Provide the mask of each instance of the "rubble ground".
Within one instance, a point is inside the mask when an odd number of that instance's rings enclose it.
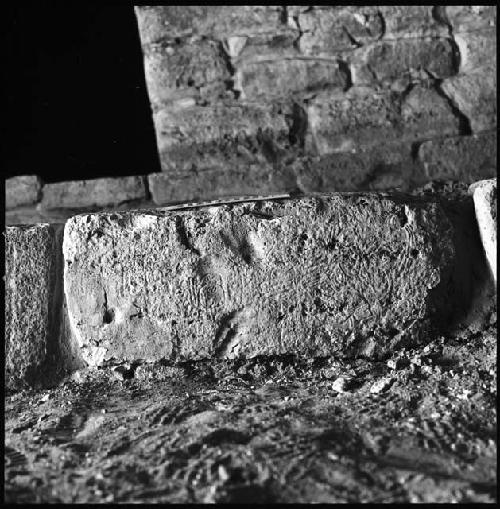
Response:
[[[450,337],[439,337],[418,350],[407,349],[378,363],[360,358],[353,361],[330,358],[303,360],[285,358],[221,361],[202,361],[173,365],[165,363],[111,366],[74,373],[52,389],[7,394],[5,404],[5,502],[17,502],[280,502],[493,502],[497,501],[496,346],[496,315],[491,315],[490,324],[479,330],[467,330]]]

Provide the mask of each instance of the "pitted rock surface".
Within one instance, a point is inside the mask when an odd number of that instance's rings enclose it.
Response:
[[[39,224],[34,226],[16,227],[6,227],[5,274],[5,376],[7,387],[18,387],[35,383],[41,378],[50,342],[55,336],[57,307],[56,274],[57,249],[60,245],[57,240],[57,228],[48,224]]]
[[[416,341],[429,330],[435,318],[444,319],[443,308],[448,305],[440,294],[449,277],[454,254],[451,225],[437,203],[413,199],[402,200],[374,195],[338,195],[310,197],[285,201],[267,201],[178,212],[140,211],[125,213],[80,215],[72,218],[66,224],[63,250],[65,259],[65,289],[70,322],[86,361],[95,366],[113,360],[135,360],[229,358],[292,353],[312,357],[348,352],[370,356],[377,355],[408,341]]]

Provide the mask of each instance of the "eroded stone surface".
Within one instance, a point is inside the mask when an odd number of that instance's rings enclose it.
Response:
[[[31,226],[6,227],[5,276],[5,375],[7,387],[14,388],[36,384],[44,376],[43,367],[46,360],[50,342],[55,340],[57,329],[56,315],[59,296],[56,287],[57,269],[56,265],[58,244],[56,228],[48,224],[40,224]]]
[[[386,84],[392,84],[395,80],[403,78],[418,78],[422,75],[427,77],[429,72],[437,78],[446,78],[455,74],[458,61],[458,57],[450,40],[444,39],[414,39],[390,41],[382,41],[359,50],[354,60],[353,83],[361,85],[371,85],[379,83]]]
[[[338,63],[318,60],[284,59],[280,60],[250,63],[239,67],[235,76],[236,85],[241,90],[243,98],[249,100],[279,96],[300,92],[312,92],[328,88],[337,88],[344,89],[348,83],[348,77],[339,67]]]
[[[426,180],[453,180],[471,183],[479,179],[489,178],[496,175],[497,143],[496,131],[488,133],[431,140],[421,144],[418,151],[418,156],[424,167]]]
[[[6,179],[5,184],[6,201],[5,203],[7,209],[14,208],[19,206],[28,205],[35,203],[39,200],[41,187],[40,179],[35,175],[26,175],[24,176],[19,176]]]
[[[309,104],[307,112],[312,149],[321,154],[336,152],[353,152],[393,140],[412,142],[425,137],[459,134],[459,122],[445,99],[432,89],[416,86],[406,96],[393,92],[378,92],[365,88],[356,90],[352,89],[347,93],[342,95],[325,94],[319,95]]]
[[[428,332],[434,316],[445,319],[440,298],[453,258],[451,227],[438,204],[418,200],[406,202],[372,195],[326,195],[279,202],[273,201],[216,207],[174,213],[160,211],[82,215],[73,217],[66,223],[64,244],[65,268],[65,289],[71,325],[87,362],[96,366],[108,360],[229,358],[292,353],[312,357],[341,353],[364,352],[372,356],[407,341],[417,341],[421,333]]]
[[[157,173],[148,175],[149,187],[154,202],[158,205],[181,202],[207,201],[227,197],[243,195],[268,195],[273,193],[294,191],[296,187],[296,180],[295,175],[290,169],[281,171],[273,169],[270,165],[262,164],[258,165],[237,166],[228,168],[224,167],[213,167],[199,172]]]
[[[497,90],[496,67],[492,61],[492,66],[469,74],[460,74],[444,80],[442,84],[442,88],[445,93],[456,105],[459,111],[468,118],[472,132],[479,132],[495,128],[497,119]]]
[[[155,108],[166,102],[190,97],[199,98],[207,96],[218,96],[227,89],[225,82],[230,76],[223,52],[219,43],[205,40],[180,44],[173,42],[169,44],[156,44],[150,46],[144,56],[145,75],[150,99]]]
[[[473,196],[477,220],[485,253],[495,282],[497,278],[497,180],[496,179],[485,180],[475,183],[469,188]]]
[[[43,189],[43,196],[41,204],[41,208],[45,209],[66,208],[71,208],[75,209],[89,207],[113,205],[128,201],[137,200],[144,200],[146,197],[146,192],[144,180],[143,176],[130,176],[132,177],[108,178],[102,178],[90,180],[70,181],[46,184]]]
[[[146,44],[164,39],[197,35],[216,37],[220,38],[234,36],[243,36],[260,33],[273,32],[286,27],[283,21],[283,8],[279,6],[215,6],[211,5],[201,6],[141,6],[135,8],[139,26],[142,44]]]
[[[467,32],[454,35],[454,40],[458,47],[460,54],[460,71],[466,73],[478,70],[482,67],[492,66],[496,61],[496,51],[497,45],[496,34],[496,30],[486,30],[479,32]]]
[[[289,128],[284,115],[279,113],[278,108],[268,104],[253,103],[232,105],[218,104],[211,106],[192,106],[184,108],[159,110],[154,116],[158,148],[161,156],[162,170],[183,168],[187,165],[188,169],[199,160],[204,161],[203,167],[210,166],[209,160],[213,156],[213,165],[225,157],[226,153],[234,154],[236,148],[232,145],[235,141],[243,150],[247,140],[255,141],[257,137],[270,139],[271,149],[274,142],[281,143],[288,141]],[[245,149],[251,156],[253,147],[251,146]]]

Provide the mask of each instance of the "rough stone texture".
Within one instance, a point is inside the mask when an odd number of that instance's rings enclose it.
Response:
[[[235,88],[241,91],[243,99],[252,100],[269,97],[286,95],[299,92],[306,91],[310,93],[327,88],[337,88],[344,89],[348,83],[348,76],[339,68],[339,64],[335,62],[320,61],[316,60],[287,59],[283,60],[250,63],[240,66],[235,76]]]
[[[426,137],[459,134],[459,121],[444,98],[434,91],[421,87],[414,87],[406,96],[393,92],[375,92],[368,88],[356,90],[352,89],[346,94],[334,96],[330,94],[318,95],[309,105],[307,114],[311,139],[311,148],[321,154],[336,152],[352,152],[392,140],[403,140],[412,142]]]
[[[445,15],[454,32],[469,32],[496,27],[496,19],[497,7],[493,5],[479,6],[473,6],[469,5],[465,6],[458,6],[450,5],[445,7]]]
[[[342,182],[342,189],[357,190],[411,187],[414,171],[406,168],[418,168],[418,143],[450,136],[464,136],[496,129],[496,10],[490,6],[425,6],[184,6],[136,7],[162,169],[178,182],[179,173],[218,169],[231,175],[234,166],[264,164],[275,172],[277,166],[293,166],[298,180],[332,183]],[[395,152],[386,159],[402,161],[379,178],[373,168],[361,179],[359,155],[380,146],[391,147]],[[326,157],[339,152],[351,154],[355,168],[350,183],[346,175],[334,175],[331,166],[320,161],[311,172],[300,165],[304,158]],[[244,194],[238,186],[244,181],[236,179],[230,194]],[[471,168],[467,181],[473,180],[477,172]],[[318,173],[321,166],[329,173],[322,175]],[[422,179],[427,172],[416,169]],[[409,149],[412,153],[409,162],[406,155]],[[190,185],[192,175],[184,181]],[[403,172],[397,177],[397,166]]]
[[[220,44],[213,41],[204,40],[179,44],[173,42],[150,45],[144,59],[145,75],[149,96],[154,107],[160,107],[163,103],[191,97],[199,99],[206,97],[222,95],[226,89],[225,81],[230,78],[225,56]]]
[[[6,179],[5,184],[6,201],[5,202],[7,209],[14,208],[19,206],[28,205],[38,202],[40,196],[41,184],[40,179],[35,175],[25,175]]]
[[[418,158],[422,162],[427,180],[455,180],[470,183],[476,180],[492,177],[496,175],[497,155],[497,138],[496,131],[488,133],[431,140],[421,144],[418,151]]]
[[[292,166],[296,175],[298,189],[303,192],[340,191],[350,191],[354,189],[382,190],[397,189],[405,192],[421,181],[419,168],[414,162],[409,144],[396,142],[392,143],[383,143],[366,150],[360,150],[355,153],[347,152],[340,152],[318,156],[298,158]]]
[[[157,138],[158,148],[162,156],[161,161],[163,170],[183,168],[185,164],[190,168],[200,157],[207,165],[207,158],[214,152],[214,164],[222,158],[222,154],[228,151],[232,153],[234,149],[230,142],[237,140],[244,144],[247,138],[266,137],[268,132],[270,138],[279,142],[288,140],[289,129],[284,115],[279,113],[278,108],[265,104],[243,104],[229,105],[220,104],[210,107],[194,106],[172,110],[163,109],[157,112],[154,116]]]
[[[43,187],[43,197],[40,205],[42,209],[69,208],[103,207],[103,206],[119,204],[123,202],[135,200],[145,200],[146,194],[144,177],[140,176],[130,176],[132,177],[108,178],[104,178],[89,180],[71,181],[47,184]]]
[[[492,66],[496,62],[497,54],[496,47],[497,49],[496,30],[486,30],[482,32],[468,32],[454,35],[454,40],[458,47],[460,55],[460,71],[466,73],[478,70],[478,69]]]
[[[484,180],[476,183],[471,186],[470,191],[473,195],[477,221],[484,249],[495,283],[497,278],[497,180],[496,179]]]
[[[171,38],[191,36],[209,36],[219,38],[234,36],[243,36],[260,33],[275,32],[281,28],[287,28],[283,21],[283,8],[279,6],[143,6],[135,8],[142,40],[144,44],[158,41],[164,38]]]
[[[411,39],[407,40],[382,41],[357,51],[358,55],[353,60],[353,83],[357,85],[392,84],[397,80],[404,77],[418,79],[422,76],[427,77],[429,73],[439,79],[450,77],[456,73],[458,58],[451,41],[447,39]]]
[[[472,132],[479,132],[495,128],[497,121],[497,90],[496,65],[470,74],[461,74],[448,79],[444,80],[442,84],[442,89],[458,108],[458,110],[468,118]]]
[[[162,205],[180,202],[189,202],[213,200],[221,198],[235,197],[235,189],[238,189],[240,195],[247,195],[254,196],[293,191],[297,188],[295,174],[290,171],[275,169],[267,165],[252,165],[228,168],[212,168],[197,172],[163,173],[155,173],[148,176],[150,190],[155,204]]]
[[[96,366],[108,360],[132,360],[224,358],[293,353],[299,356],[322,356],[337,353],[362,352],[380,353],[409,341],[418,341],[422,332],[427,334],[434,320],[445,320],[449,297],[442,297],[441,290],[446,287],[454,254],[450,224],[438,204],[424,201],[405,201],[372,195],[329,195],[282,202],[271,201],[172,213],[156,211],[121,214],[95,214],[75,216],[66,223],[63,249],[65,258],[65,289],[71,325],[87,362]]]
[[[50,342],[54,341],[57,334],[57,309],[60,297],[56,286],[57,272],[56,262],[58,245],[56,229],[47,223],[32,226],[6,227],[5,262],[5,376],[7,388],[15,388],[38,383],[44,376],[43,370],[50,350]]]
[[[376,8],[366,7],[357,11],[350,8],[334,7],[326,10],[316,10],[300,13],[297,18],[302,34],[299,40],[299,50],[305,55],[322,57],[336,55],[340,51],[352,50],[359,44],[364,44],[378,40],[383,34],[383,19]]]
[[[448,35],[448,22],[439,15],[439,7],[429,5],[393,6],[382,6],[378,7],[379,11],[383,17],[385,24],[384,39],[414,38],[421,37],[442,37]]]

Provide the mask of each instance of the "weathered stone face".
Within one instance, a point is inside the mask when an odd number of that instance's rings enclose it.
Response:
[[[6,205],[7,209],[25,205],[30,205],[38,201],[41,189],[40,179],[35,175],[28,175],[24,176],[20,176],[11,178],[5,181]]]
[[[57,271],[56,266],[58,244],[56,228],[48,224],[40,224],[27,227],[7,227],[5,236],[6,243],[5,264],[5,375],[7,388],[14,388],[36,384],[44,375],[42,371],[49,347],[49,342],[55,339],[57,332],[58,296],[56,286]]]
[[[43,189],[43,195],[41,207],[45,209],[64,208],[82,208],[100,206],[115,205],[127,201],[145,199],[146,194],[144,178],[140,176],[131,176],[133,177],[109,178],[62,182],[45,185]]]
[[[450,225],[437,204],[417,201],[404,202],[372,195],[335,195],[280,202],[262,202],[171,213],[155,211],[75,216],[66,223],[64,244],[65,266],[65,289],[71,326],[88,363],[98,365],[107,360],[228,358],[292,353],[311,357],[356,351],[376,355],[403,341],[417,341],[421,333],[428,331],[438,307],[441,284],[445,284],[453,254]]]
[[[496,179],[485,180],[475,183],[469,188],[473,196],[476,216],[484,249],[493,278],[496,284],[497,272],[497,183]]]
[[[344,95],[321,94],[311,101],[307,110],[308,128],[311,138],[312,150],[320,154],[339,152],[354,152],[376,146],[389,141],[400,141],[413,142],[431,132],[433,136],[459,133],[459,123],[446,101],[434,91],[419,87],[415,87],[406,95],[388,91],[383,91],[376,93],[369,89],[352,90]]]
[[[266,188],[266,177],[258,183],[254,164],[267,164],[273,178],[278,167],[294,165],[298,188],[307,189],[363,191],[412,187],[406,154],[411,151],[410,166],[415,166],[420,179],[429,178],[428,165],[415,156],[421,143],[446,144],[443,138],[463,137],[496,129],[496,11],[488,6],[327,6],[161,6],[136,8],[162,171],[172,176],[172,187],[180,191],[171,201],[178,202],[203,180],[190,172],[217,174],[222,183],[220,196],[244,194],[248,188]],[[394,163],[386,174],[387,163],[370,165],[363,177],[358,170],[360,157],[383,144],[389,160],[406,160],[398,177]],[[323,160],[340,153],[349,155],[356,169],[350,182],[345,171],[333,176],[335,165],[323,164]],[[236,178],[231,186],[232,167],[248,165],[248,179]],[[299,164],[306,158],[320,158],[312,174]],[[264,133],[271,150],[254,141]],[[469,182],[476,178],[475,170],[466,175]],[[187,189],[180,190],[181,172]],[[202,199],[213,198],[210,190]],[[157,179],[164,189],[165,179]],[[270,192],[287,190],[272,188]]]
[[[478,179],[490,177],[496,173],[497,149],[497,140],[496,131],[468,136],[459,136],[442,139],[431,140],[421,144],[418,151],[418,157],[424,168],[426,180],[435,180],[435,179],[460,181],[470,183]]]

